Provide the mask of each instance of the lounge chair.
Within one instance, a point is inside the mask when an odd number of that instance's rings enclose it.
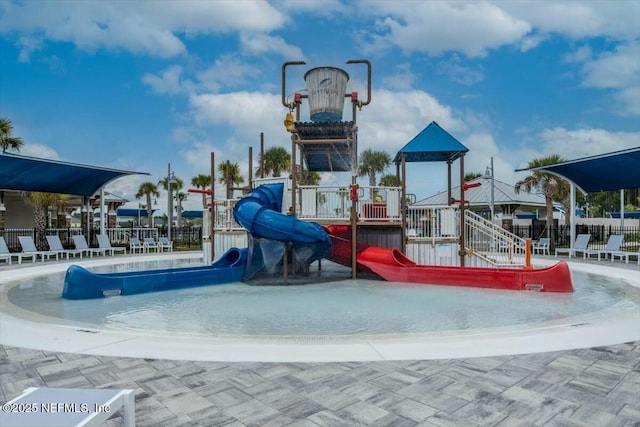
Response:
[[[109,253],[113,256],[117,252],[121,252],[126,255],[126,247],[112,246],[110,241],[107,235],[103,234],[98,234],[97,237],[98,243],[100,248],[105,250],[105,253]]]
[[[64,254],[68,260],[70,255],[74,256],[79,255],[82,260],[82,251],[74,249],[65,249],[58,235],[52,235],[50,236],[46,236],[50,251],[58,253],[61,258]]]
[[[6,260],[8,264],[12,264],[12,258],[14,257],[18,258],[20,254],[14,254],[10,252],[3,237],[1,235],[0,238],[0,260]]]
[[[150,237],[146,237],[148,238],[144,238],[143,247],[144,245],[144,250],[145,252],[149,252],[153,250],[157,252],[159,251],[158,243],[156,242],[154,238]]]
[[[166,248],[168,252],[172,252],[173,250],[173,241],[168,240],[168,237],[160,237],[158,240],[158,251],[163,252]]]
[[[546,255],[550,255],[550,238],[540,238],[537,242],[533,242],[532,245],[532,251],[534,255],[538,252],[539,252],[544,255],[546,252]]]
[[[78,250],[89,253],[90,257],[92,257],[94,253],[100,255],[105,255],[106,251],[101,248],[90,248],[84,236],[85,235],[74,235],[72,237],[76,250]]]
[[[130,252],[135,254],[137,250],[140,250],[140,253],[143,253],[145,251],[145,247],[137,237],[130,237],[129,242]]]
[[[585,250],[587,250],[588,245],[591,235],[589,234],[579,234],[576,238],[572,248],[555,248],[555,256],[557,257],[559,253],[567,253],[571,259],[572,256],[577,256],[576,254],[579,252],[584,253]]]
[[[48,251],[42,251],[38,250],[31,236],[18,236],[19,242],[22,248],[21,258],[18,259],[20,264],[23,258],[30,257],[34,263],[39,256],[43,262],[47,259],[53,257],[57,260],[59,259],[58,252]]]
[[[597,249],[589,250],[584,251],[583,256],[584,259],[591,258],[592,255],[597,255],[598,262],[602,257],[606,258],[610,255],[612,263],[617,255],[621,260],[626,258],[626,263],[628,263],[628,252],[622,251],[621,249],[624,242],[624,235],[610,235],[607,242],[605,248],[601,250]]]
[[[102,425],[122,408],[123,412],[123,422],[125,427],[135,427],[135,397],[134,390],[122,389],[95,389],[45,388],[29,387],[23,393],[5,404],[9,408],[26,408],[19,411],[2,411],[2,427],[25,426],[38,426],[43,427],[52,426],[98,426]]]

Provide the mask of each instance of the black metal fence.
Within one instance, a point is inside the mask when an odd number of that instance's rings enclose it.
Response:
[[[610,235],[624,235],[624,247],[621,249],[631,252],[637,252],[640,245],[640,226],[625,226],[625,227],[606,225],[576,225],[575,230],[576,234],[590,234],[589,247],[593,249],[604,249],[608,240]],[[548,237],[548,231],[545,226],[544,222],[530,225],[514,225],[507,229],[522,238],[529,238],[533,240],[537,240],[541,237]],[[554,224],[554,239],[555,247],[570,247],[570,226]]]
[[[75,248],[72,239],[72,235],[84,235],[88,243],[91,247],[98,247],[96,235],[100,233],[100,229],[89,229],[88,232],[82,228],[74,227],[62,229],[55,228],[51,229],[45,229],[43,233],[39,233],[36,228],[12,228],[0,229],[0,236],[3,236],[8,247],[11,252],[20,252],[22,249],[19,243],[18,236],[31,236],[39,250],[47,250],[46,235],[58,235],[65,248],[70,249]],[[197,250],[202,249],[202,227],[172,227],[171,232],[171,239],[173,243],[174,250]],[[135,228],[119,228],[118,230],[125,238],[112,241],[113,246],[128,246],[128,236],[136,236]],[[153,229],[157,234],[158,237],[167,237],[168,233],[167,226]]]

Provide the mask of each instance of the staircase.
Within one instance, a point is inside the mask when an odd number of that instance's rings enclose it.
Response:
[[[516,235],[489,221],[469,210],[464,210],[465,222],[465,248],[471,259],[477,257],[476,261],[469,264],[475,264],[479,266],[487,266],[520,268],[526,266],[526,240]]]

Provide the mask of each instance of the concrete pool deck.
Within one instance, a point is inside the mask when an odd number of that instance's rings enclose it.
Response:
[[[317,363],[327,358],[304,362],[264,361],[271,353],[249,353],[248,347],[213,361],[202,361],[190,346],[172,358],[176,350],[166,345],[166,357],[99,355],[118,347],[112,344],[85,348],[86,354],[76,353],[79,339],[57,335],[12,313],[4,314],[0,323],[1,401],[9,400],[30,386],[104,388],[132,388],[137,390],[136,415],[138,425],[313,426],[370,425],[391,426],[555,425],[572,426],[637,425],[640,421],[640,341],[640,316],[623,321],[631,335],[621,341],[607,336],[607,323],[617,324],[611,313],[600,313],[598,326],[574,323],[532,331],[508,331],[490,339],[458,335],[455,346],[443,343],[436,352],[428,353],[425,347],[411,347],[419,343],[385,343],[382,347],[370,346],[378,356],[370,359]],[[527,350],[527,339],[572,348],[551,332],[559,330],[590,331],[583,336],[581,349]],[[275,346],[290,353],[282,360],[297,360],[322,347],[330,356],[341,343],[301,343],[290,340]],[[634,265],[616,264],[613,272],[609,263],[574,262],[602,274],[612,273],[640,281],[640,270]],[[35,341],[59,350],[32,350],[18,340]],[[478,350],[462,355],[465,347],[506,345],[513,340],[510,347]],[[2,282],[8,272],[27,276],[29,268],[1,268]],[[70,337],[102,335],[67,326]],[[136,351],[143,351],[142,342],[124,340],[119,348],[126,349],[130,343]],[[62,263],[36,264],[41,275],[46,269]],[[346,343],[353,358],[364,353]],[[500,354],[509,349],[513,354],[485,356],[477,352]],[[117,416],[106,425],[120,425]],[[156,336],[145,341],[149,343],[162,338]],[[22,328],[19,335],[12,328]],[[588,337],[596,331],[598,338]],[[526,338],[517,342],[522,333]],[[443,340],[456,341],[452,336]]]
[[[477,357],[533,353],[610,345],[640,340],[639,315],[628,311],[620,313],[615,307],[587,314],[548,321],[504,327],[375,336],[285,336],[263,337],[172,332],[101,327],[42,316],[14,305],[7,298],[9,287],[0,285],[0,344],[19,347],[107,356],[142,357],[179,360],[273,362],[319,362],[435,359]],[[571,269],[619,278],[640,290],[640,269],[630,264],[579,262],[571,261]],[[73,262],[47,262],[2,269],[2,283],[65,271]],[[115,257],[101,257],[83,261],[82,265],[89,267],[124,261],[132,262],[167,257],[193,257],[194,253],[179,253],[172,255],[158,255]],[[556,258],[540,259],[535,260],[540,265],[556,262]]]

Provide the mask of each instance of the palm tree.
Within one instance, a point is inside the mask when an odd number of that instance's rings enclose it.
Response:
[[[387,174],[383,176],[382,176],[379,183],[380,186],[391,187],[396,187],[400,186],[400,181],[398,177],[394,174]]]
[[[553,223],[553,205],[554,197],[557,197],[562,187],[566,185],[566,181],[557,176],[544,171],[536,170],[522,180],[517,182],[513,188],[516,194],[523,190],[529,193],[536,191],[541,192],[544,196],[546,204],[546,213],[547,235],[550,239],[550,251],[553,251],[555,247],[555,239]],[[528,164],[528,168],[532,168],[551,165],[565,161],[560,155],[553,154],[547,157],[532,159]]]
[[[376,174],[384,172],[391,164],[391,158],[389,154],[384,151],[367,149],[361,153],[359,160],[358,171],[358,176],[369,176],[369,186],[372,187],[370,192],[372,200],[374,197],[373,189],[376,185]]]
[[[47,218],[48,214],[48,208],[51,206],[55,206],[59,201],[61,196],[59,194],[40,192],[23,192],[22,196],[27,204],[33,207],[34,213],[34,220],[36,232],[36,236],[35,240],[37,247],[41,249],[45,247],[45,234],[48,224]]]
[[[197,188],[205,189],[211,186],[211,176],[209,175],[199,174],[191,179],[191,184]],[[202,192],[202,201],[203,209],[206,209],[206,194]]]
[[[152,204],[151,200],[152,196],[159,197],[160,194],[157,187],[154,183],[150,182],[143,182],[140,186],[135,196],[138,200],[139,199],[144,196],[146,199],[147,222],[147,227],[149,227],[151,222],[152,210]]]
[[[233,199],[233,192],[236,184],[240,184],[244,183],[244,178],[240,174],[240,169],[238,163],[231,163],[228,161],[224,162],[221,162],[218,166],[219,175],[218,182],[225,184],[226,188],[226,199]]]
[[[0,146],[2,149],[3,154],[8,150],[14,151],[18,152],[23,145],[24,144],[21,138],[11,136],[13,126],[10,120],[4,118],[0,118]]]
[[[260,159],[260,166],[257,172],[258,176],[262,174],[261,168],[264,168],[264,175],[270,174],[274,177],[280,177],[282,172],[289,169],[291,164],[291,157],[285,148],[281,147],[272,147],[264,153],[264,158]]]

